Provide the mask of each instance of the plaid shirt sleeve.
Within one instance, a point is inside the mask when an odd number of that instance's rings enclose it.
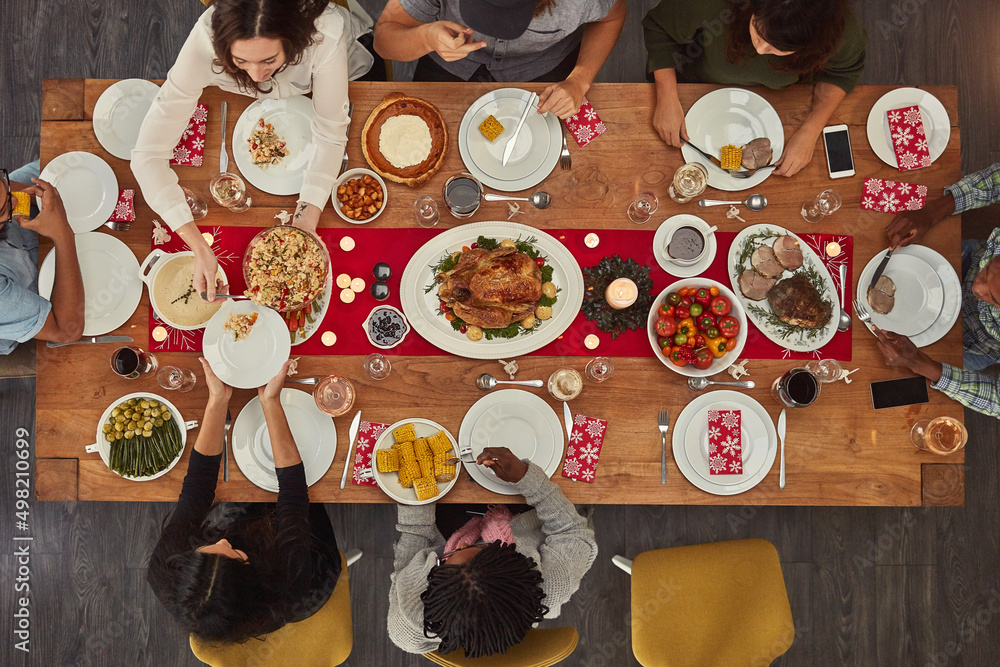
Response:
[[[939,380],[931,385],[935,389],[939,390],[947,396],[976,411],[990,416],[1000,418],[1000,380],[996,380],[985,374],[964,370],[942,362],[942,374]]]
[[[991,167],[966,176],[956,183],[945,188],[945,192],[950,192],[954,197],[956,204],[955,215],[967,210],[984,207],[1000,201],[1000,163],[995,163]]]

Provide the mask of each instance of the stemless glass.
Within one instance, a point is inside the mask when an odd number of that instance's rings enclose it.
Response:
[[[807,222],[816,223],[820,221],[826,216],[830,215],[838,210],[842,204],[842,198],[834,189],[827,189],[821,193],[813,200],[808,202],[804,202],[801,209],[801,215]]]
[[[611,359],[599,356],[591,360],[585,367],[585,375],[589,380],[599,383],[608,379],[612,376],[614,369]]]
[[[193,371],[168,365],[161,368],[157,375],[157,379],[159,386],[167,390],[175,390],[179,392],[188,392],[196,385],[196,377]]]
[[[676,203],[685,203],[704,192],[707,186],[708,174],[707,169],[699,163],[688,163],[683,165],[676,171],[669,189],[669,195]]]
[[[186,187],[182,187],[185,196],[185,200],[191,211],[194,220],[199,220],[203,218],[207,215],[208,207],[206,200]]]
[[[647,222],[658,207],[658,200],[655,194],[648,192],[641,192],[636,198],[628,207],[627,212],[629,219],[636,224],[643,224]]]
[[[245,182],[239,175],[227,172],[215,174],[210,183],[210,191],[214,200],[221,206],[225,207],[234,212],[243,212],[249,209],[251,205]]]
[[[950,417],[944,416],[929,420],[922,420],[915,423],[910,432],[911,441],[917,448],[934,454],[945,455],[959,451],[966,445],[968,438],[968,432],[962,423]]]
[[[375,380],[382,380],[387,378],[391,371],[391,364],[388,358],[379,353],[372,353],[365,357],[363,361],[363,367],[369,376]]]
[[[437,204],[433,197],[427,195],[423,195],[415,199],[414,206],[414,216],[419,226],[426,228],[431,228],[437,225],[439,221],[439,213]]]
[[[351,382],[342,376],[330,375],[322,378],[317,384],[313,392],[313,396],[317,406],[324,413],[333,417],[341,416],[346,413],[352,408],[355,398],[355,391]]]
[[[772,397],[780,404],[793,408],[807,407],[815,402],[820,394],[820,381],[806,368],[793,368],[775,380],[771,389]]]
[[[547,388],[551,395],[558,400],[563,401],[567,401],[575,399],[582,392],[583,386],[583,379],[579,372],[574,369],[568,368],[562,368],[552,373],[548,379]]]
[[[457,218],[468,218],[475,214],[480,207],[483,190],[482,184],[471,173],[463,172],[450,177],[446,182],[443,191],[444,201],[451,214]]]
[[[806,369],[810,371],[820,382],[825,383],[833,382],[839,379],[843,370],[841,364],[835,360],[831,359],[823,359],[821,360],[811,360],[806,365]]]
[[[114,373],[121,377],[129,380],[148,377],[152,375],[157,369],[157,359],[151,354],[136,346],[123,346],[114,351],[111,357],[111,367]]]

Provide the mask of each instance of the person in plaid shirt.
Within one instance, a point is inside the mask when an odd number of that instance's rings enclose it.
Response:
[[[962,240],[963,297],[963,369],[935,361],[915,346],[907,337],[875,328],[879,349],[888,365],[907,368],[931,380],[932,386],[971,409],[1000,418],[1000,380],[980,372],[1000,360],[1000,226],[984,241]],[[1000,202],[1000,162],[966,177],[945,189],[944,196],[927,204],[922,210],[899,213],[885,229],[892,249],[918,242],[934,224],[950,215]]]

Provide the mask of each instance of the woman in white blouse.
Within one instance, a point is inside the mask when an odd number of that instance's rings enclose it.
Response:
[[[169,161],[204,89],[210,86],[257,98],[279,99],[312,92],[313,111],[312,134],[315,151],[305,172],[293,224],[314,232],[322,209],[331,194],[345,148],[348,123],[348,80],[361,76],[372,66],[372,56],[354,40],[364,29],[349,12],[324,0],[217,0],[200,18],[182,48],[143,123],[132,157],[131,167],[148,205],[183,238],[195,255],[194,289],[208,292],[209,300],[215,300],[217,261],[211,248],[201,236]]]

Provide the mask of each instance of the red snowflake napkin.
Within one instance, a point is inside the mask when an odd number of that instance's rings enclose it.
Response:
[[[918,185],[874,178],[865,178],[864,183],[861,206],[865,209],[888,213],[896,213],[906,210],[918,210],[924,207],[928,191],[928,187],[924,185]]]
[[[741,436],[741,412],[737,410],[708,410],[709,461],[709,473],[714,475],[743,474],[743,462]]]
[[[355,459],[353,471],[353,483],[357,485],[370,486],[377,486],[374,478],[360,479],[359,473],[372,467],[372,457],[375,443],[380,435],[385,431],[389,424],[370,422],[362,420],[359,425],[356,447]]]
[[[134,199],[134,189],[126,189],[120,191],[119,197],[112,215],[109,217],[109,221],[118,222],[131,222],[135,220]]]
[[[574,427],[566,451],[566,455],[562,475],[575,480],[593,483],[607,425],[607,421],[582,415],[574,415]]]
[[[888,111],[887,115],[891,137],[900,172],[931,166],[931,161],[927,138],[924,128],[919,107],[915,105]]]
[[[606,132],[607,128],[587,99],[584,96],[580,111],[564,121],[567,128],[581,147],[585,146],[602,134]]]
[[[173,156],[170,160],[170,164],[185,166],[201,166],[203,162],[208,112],[208,107],[203,104],[198,104],[196,109],[173,152]]]

